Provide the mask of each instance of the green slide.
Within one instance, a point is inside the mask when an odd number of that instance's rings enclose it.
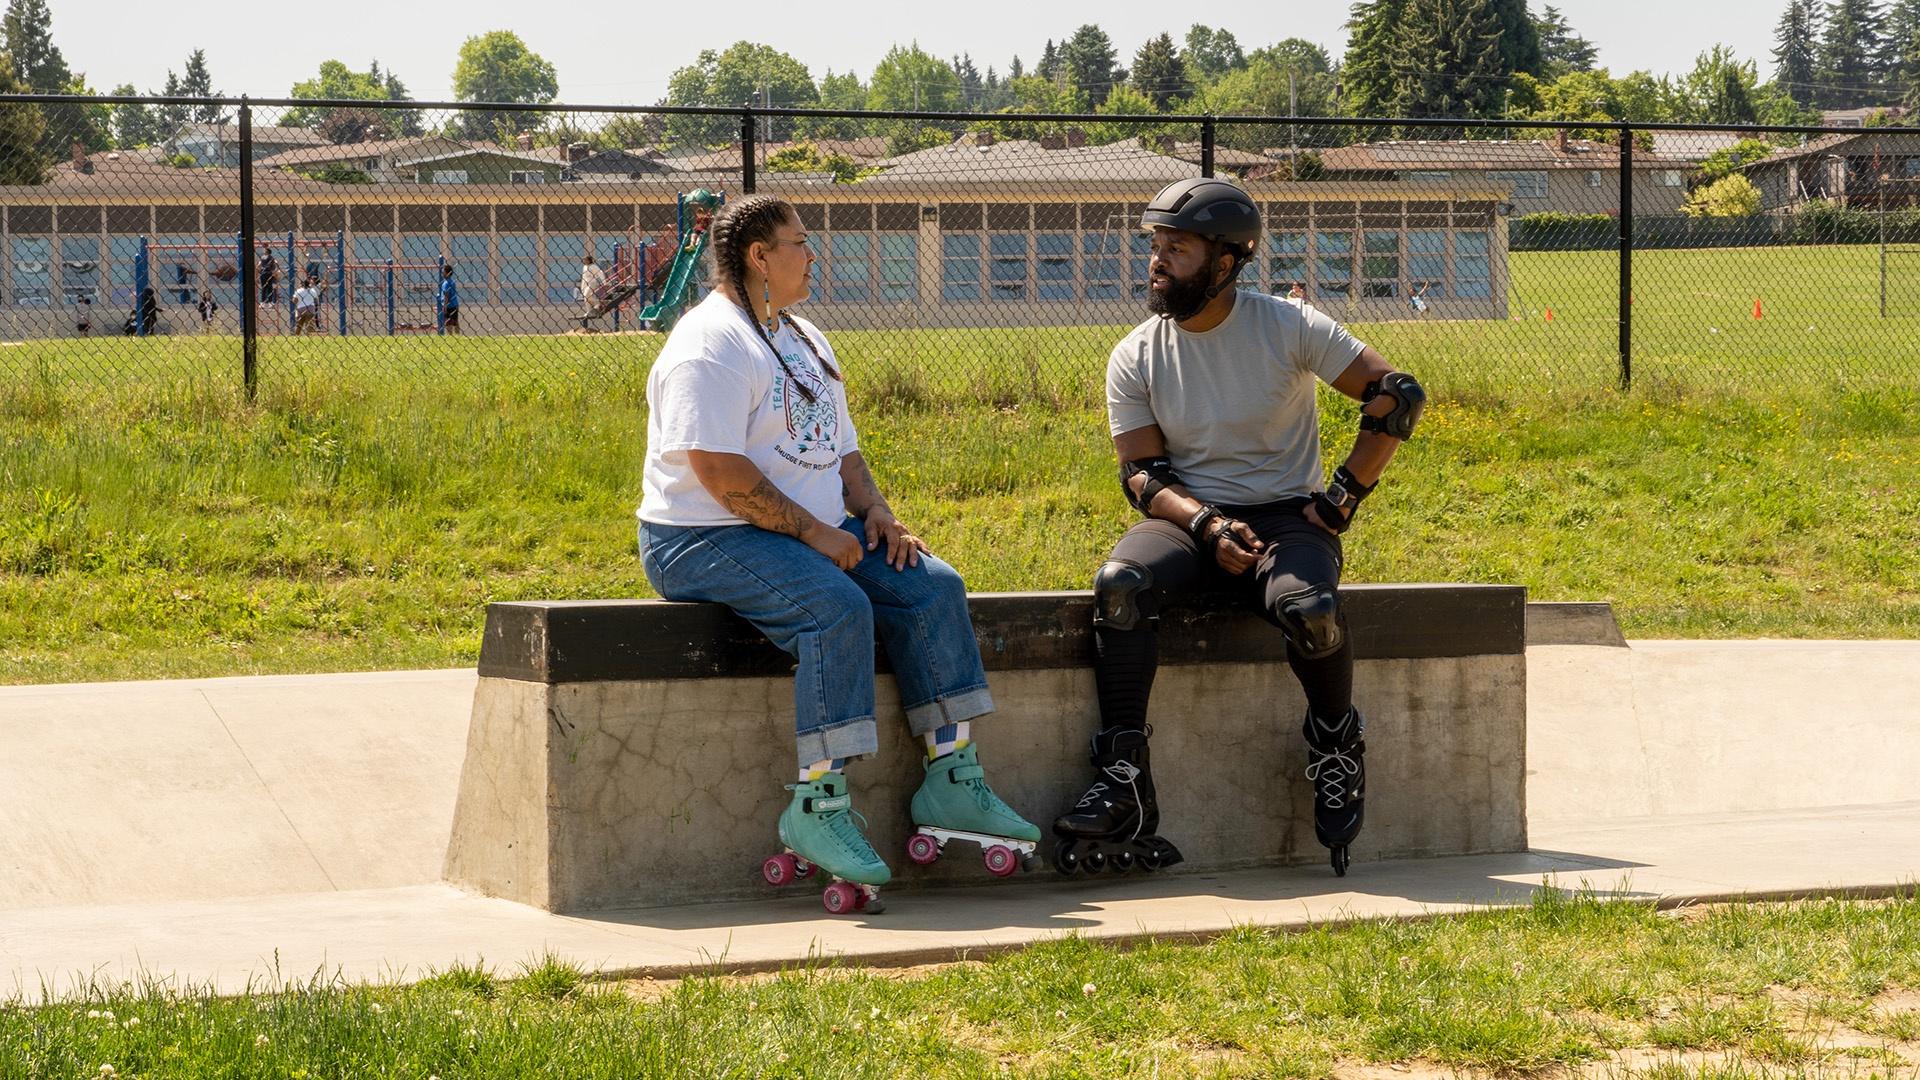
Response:
[[[659,331],[669,330],[687,305],[693,291],[697,267],[707,245],[707,234],[704,230],[695,234],[692,246],[681,248],[676,254],[667,279],[658,299],[641,310],[637,317],[644,325]]]

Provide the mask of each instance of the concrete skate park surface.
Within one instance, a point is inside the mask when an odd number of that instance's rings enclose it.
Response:
[[[1235,926],[1435,914],[1525,899],[1542,881],[1673,901],[1893,890],[1920,878],[1920,704],[1911,693],[1920,642],[1638,641],[1622,644],[1531,644],[1527,651],[1529,852],[1357,863],[1344,880],[1317,864],[1200,875],[1056,879],[1049,871],[1002,883],[899,896],[886,915],[829,918],[811,891],[764,900],[561,916],[440,884],[476,679],[471,670],[0,688],[0,997],[152,973],[231,991],[323,972],[372,981],[414,977],[463,959],[505,968],[549,951],[595,971],[660,973],[775,967],[825,955],[879,964],[975,955],[1069,932],[1103,938],[1206,936]],[[1530,641],[1607,640],[1591,613],[1529,608]]]

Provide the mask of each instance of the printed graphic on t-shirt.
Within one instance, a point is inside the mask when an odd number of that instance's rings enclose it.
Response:
[[[797,355],[789,354],[785,365],[774,381],[773,404],[784,416],[789,441],[775,448],[784,459],[809,469],[822,470],[837,468],[839,462],[838,443],[839,431],[837,407],[829,383]]]

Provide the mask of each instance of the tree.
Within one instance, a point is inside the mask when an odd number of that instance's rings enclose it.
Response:
[[[1879,65],[1890,91],[1911,90],[1915,81],[1907,66],[1908,57],[1920,40],[1920,0],[1895,0],[1887,11],[1883,22],[1882,51]]]
[[[1545,5],[1543,15],[1535,21],[1536,34],[1538,38],[1543,76],[1553,79],[1575,71],[1592,71],[1597,59],[1597,48],[1589,40],[1575,34],[1566,18],[1554,5]],[[1807,0],[1793,0],[1799,4]]]
[[[829,70],[822,76],[817,89],[817,103],[820,108],[840,110],[863,110],[867,108],[867,89],[854,72],[836,75]],[[809,138],[825,138],[848,139],[859,137],[867,133],[865,121],[852,118],[809,118],[796,125],[797,134]]]
[[[1714,152],[1701,163],[1699,174],[1701,179],[1710,182],[1735,173],[1747,165],[1773,154],[1776,147],[1766,141],[1757,139],[1742,139],[1734,145]]]
[[[164,137],[159,134],[157,121],[147,107],[135,104],[111,106],[111,129],[114,145],[122,148],[131,149],[148,145]],[[132,84],[120,84],[110,91],[111,96],[133,96],[139,93]]]
[[[1189,96],[1186,68],[1169,34],[1164,33],[1150,39],[1136,52],[1130,74],[1131,85],[1148,97],[1157,109],[1164,110]]]
[[[0,105],[0,185],[36,185],[46,182],[47,160],[39,150],[46,134],[46,121],[40,109],[31,104]],[[16,65],[9,55],[0,54],[6,62],[0,65],[0,93],[28,93],[31,89],[22,78],[15,74]]]
[[[942,112],[956,111],[959,103],[959,77],[950,65],[920,49],[916,42],[908,47],[894,46],[876,67],[869,82],[868,101],[871,109]]]
[[[965,107],[971,109],[980,109],[985,92],[985,81],[972,61],[969,54],[962,54],[953,58],[949,65],[954,69],[959,82],[960,98]]]
[[[367,101],[381,101],[388,97],[388,87],[378,70],[377,61],[368,72],[354,72],[343,62],[331,59],[321,62],[316,77],[293,84],[288,96],[298,99],[347,99]],[[281,116],[281,123],[290,126],[321,128],[339,109],[317,106],[296,106]],[[348,111],[376,118],[375,122],[367,126],[374,138],[386,130],[386,126],[378,121],[378,114],[370,110],[353,109]]]
[[[1751,124],[1757,122],[1757,113],[1752,99],[1757,83],[1756,67],[1752,61],[1740,61],[1730,48],[1717,44],[1709,52],[1698,54],[1694,68],[1683,81],[1689,105],[1688,112],[1680,121],[1719,124]]]
[[[1112,88],[1124,79],[1126,70],[1117,66],[1117,53],[1108,35],[1094,23],[1080,26],[1060,50],[1063,73],[1069,85],[1078,89],[1096,106],[1103,102]]]
[[[818,102],[818,93],[808,68],[797,59],[768,45],[741,40],[721,52],[702,50],[694,65],[676,70],[670,79],[667,103],[671,105],[737,107],[746,102],[772,107],[810,107]],[[738,122],[729,117],[682,115],[668,118],[669,139],[677,145],[717,145],[738,138]],[[791,139],[795,128],[792,118],[770,117],[762,129],[763,137],[777,142]]]
[[[1829,4],[1817,56],[1816,81],[1819,85],[1817,103],[1827,108],[1849,108],[1878,103],[1882,97],[1877,60],[1881,52],[1880,40],[1881,14],[1878,5],[1871,0],[1835,0]]]
[[[45,0],[10,0],[0,27],[0,47],[10,59],[10,72],[19,83],[35,93],[91,93],[81,76],[71,71],[60,49],[51,41],[51,14]],[[40,152],[48,158],[65,157],[70,141],[77,138],[90,149],[103,149],[107,144],[107,127],[97,107],[68,104],[41,106],[45,125]]]
[[[1743,174],[1736,173],[1724,177],[1694,191],[1682,206],[1682,212],[1691,217],[1746,217],[1758,213],[1761,202],[1761,191]]]
[[[203,49],[194,49],[187,59],[184,72],[179,83],[179,92],[185,96],[207,98],[219,96],[219,91],[215,89]],[[192,121],[203,123],[223,123],[226,119],[225,107],[215,104],[205,104],[192,107],[189,114]]]
[[[665,140],[665,121],[659,113],[642,114],[619,114],[609,119],[601,128],[601,141],[610,148],[645,150],[659,147]]]
[[[1009,81],[1024,77],[1025,72],[1020,57],[1016,54],[1010,63],[1008,77]]]
[[[1816,58],[1817,47],[1815,23],[1817,15],[1816,0],[1790,0],[1775,29],[1775,46],[1772,52],[1775,68],[1774,81],[1795,101],[1802,104],[1811,103],[1815,98]]]
[[[822,154],[812,143],[800,142],[786,147],[768,157],[766,163],[767,172],[821,173],[828,172],[834,174],[836,183],[852,183],[861,178],[862,171],[852,159],[843,154]]]
[[[1272,107],[1258,109],[1276,115],[1333,116],[1336,83],[1329,55],[1321,46],[1301,38],[1289,38],[1248,54],[1246,72],[1253,73],[1266,67],[1266,74],[1258,75],[1256,79],[1270,79],[1273,85],[1263,99]]]
[[[1468,117],[1492,115],[1498,111],[1507,81],[1502,59],[1499,24],[1487,0],[1408,0],[1390,57],[1394,75],[1394,93],[1390,115],[1404,117]]]
[[[1051,38],[1047,39],[1042,56],[1034,73],[1037,77],[1051,81],[1057,81],[1060,76],[1062,66],[1059,52]]]
[[[1076,88],[1042,78],[1035,74],[1012,80],[1006,85],[1014,102],[999,112],[1001,116],[1016,117],[1023,113],[1082,113],[1090,110],[1085,96]],[[1016,119],[994,121],[987,127],[1002,137],[1012,139],[1037,139],[1046,135],[1059,133],[1061,125]]]
[[[1342,69],[1342,77],[1346,98],[1346,113],[1357,116],[1391,116],[1396,91],[1392,58],[1393,45],[1407,0],[1358,0],[1351,8],[1348,22],[1349,42]]]
[[[1234,35],[1224,28],[1216,30],[1203,24],[1194,24],[1189,29],[1185,38],[1185,51],[1181,56],[1190,76],[1203,83],[1217,79],[1229,72],[1246,66],[1246,58]]]
[[[558,89],[555,65],[530,50],[518,35],[510,31],[498,30],[467,38],[460,48],[452,82],[457,101],[542,104],[553,101]],[[464,111],[450,127],[471,140],[530,131],[540,124],[539,113]]]
[[[1507,75],[1522,72],[1537,76],[1543,73],[1541,50],[1537,28],[1527,9],[1527,0],[1487,0],[1487,6],[1496,23],[1499,46],[1500,67],[1502,74]]]

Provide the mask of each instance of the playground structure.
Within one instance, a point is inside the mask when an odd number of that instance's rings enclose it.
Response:
[[[637,315],[642,326],[661,332],[669,330],[689,305],[695,291],[698,267],[707,247],[710,221],[724,201],[724,193],[701,189],[678,195],[676,205],[677,249],[658,286],[658,295],[654,302],[643,307]]]
[[[348,262],[345,232],[339,230],[330,235],[299,237],[291,231],[271,241],[256,237],[255,253],[284,255],[278,292],[285,297],[289,333],[297,329],[294,292],[298,282],[311,277],[323,290],[332,289],[331,302],[339,335],[347,336],[356,287],[365,283],[359,275],[369,271],[384,275],[384,300],[387,334],[445,331],[445,314],[439,303],[438,284],[446,261],[443,256],[432,262],[389,259],[375,262]],[[135,297],[143,297],[152,286],[155,266],[172,262],[175,281],[158,287],[179,292],[179,303],[192,303],[192,277],[200,272],[199,264],[211,253],[219,252],[233,261],[208,269],[208,276],[231,281],[247,264],[243,239],[237,233],[232,245],[157,242],[142,236],[135,258]],[[408,271],[433,271],[433,276],[427,286],[435,314],[431,322],[403,322],[398,318],[401,277]],[[135,336],[146,336],[144,320],[135,320]],[[406,282],[408,292],[418,283]]]

